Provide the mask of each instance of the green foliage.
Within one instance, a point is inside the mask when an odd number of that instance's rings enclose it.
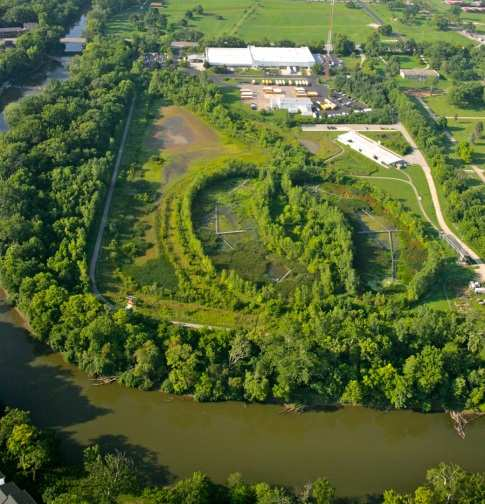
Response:
[[[51,437],[41,431],[32,424],[29,413],[21,410],[7,408],[5,413],[0,419],[0,459],[3,464],[11,465],[13,469],[22,475],[30,478],[35,481],[38,475],[49,468],[53,461],[54,450]]]
[[[464,108],[470,108],[475,106],[479,106],[483,104],[484,96],[483,98],[484,89],[482,84],[478,82],[462,82],[454,85],[449,92],[449,102],[454,105]]]
[[[17,79],[21,76],[26,76],[38,66],[40,61],[44,60],[47,54],[57,48],[59,38],[74,20],[81,15],[81,11],[87,4],[87,0],[72,0],[62,1],[38,0],[31,2],[26,2],[19,0],[1,0],[0,5],[0,17],[2,26],[20,26],[24,23],[36,23],[35,27],[19,37],[14,48],[8,48],[0,51],[0,85],[11,79]]]

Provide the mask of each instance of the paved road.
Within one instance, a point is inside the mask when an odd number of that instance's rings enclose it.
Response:
[[[477,265],[476,271],[482,282],[485,282],[485,265],[478,254],[460,239],[450,228],[446,222],[441,207],[436,186],[433,178],[431,169],[424,156],[418,148],[413,138],[400,122],[395,124],[381,125],[359,124],[347,124],[333,125],[319,124],[302,126],[303,131],[369,131],[382,131],[391,130],[400,131],[408,142],[414,149],[412,156],[413,162],[421,166],[425,175],[429,188],[439,226],[444,233],[452,237],[455,242],[470,256]]]
[[[136,96],[132,100],[126,121],[122,137],[116,159],[104,207],[103,212],[99,226],[95,244],[89,267],[89,275],[93,292],[98,299],[112,308],[115,308],[98,290],[96,282],[96,275],[97,263],[101,249],[104,233],[110,210],[113,195],[120,167],[128,133],[133,113]]]

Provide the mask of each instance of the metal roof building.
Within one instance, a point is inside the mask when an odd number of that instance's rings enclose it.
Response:
[[[307,98],[296,98],[281,96],[275,96],[271,98],[270,104],[272,109],[284,109],[293,114],[296,113],[300,113],[305,116],[310,116],[313,114],[312,107],[312,103],[311,99]]]
[[[308,47],[291,48],[279,47],[263,47],[249,46],[246,48],[206,48],[205,56],[208,63],[214,66],[243,67],[293,67],[307,68],[311,67],[315,64],[315,60]]]
[[[337,140],[341,143],[348,146],[354,150],[360,153],[375,162],[386,167],[399,167],[404,166],[408,163],[403,158],[376,142],[368,138],[353,131],[350,131],[337,137]]]

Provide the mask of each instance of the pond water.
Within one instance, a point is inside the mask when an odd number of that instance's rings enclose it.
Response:
[[[39,70],[28,76],[20,75],[12,85],[0,92],[0,132],[9,130],[4,115],[4,110],[6,106],[17,101],[26,96],[38,93],[52,80],[66,80],[68,77],[68,69],[69,63],[73,55],[79,53],[82,49],[81,44],[66,44],[64,53],[54,59],[49,59]],[[86,24],[86,17],[84,14],[74,25],[65,36],[79,37],[83,34]]]
[[[81,447],[95,441],[107,446],[120,448],[143,460],[147,471],[159,480],[183,477],[196,470],[201,470],[218,482],[223,482],[231,472],[240,471],[248,481],[260,480],[300,487],[307,481],[323,475],[331,480],[340,495],[357,495],[378,492],[386,488],[410,489],[423,480],[426,469],[442,461],[458,463],[469,470],[485,470],[485,422],[477,421],[468,427],[465,441],[456,435],[447,416],[443,414],[426,415],[410,412],[384,412],[363,408],[343,408],[336,411],[283,415],[279,406],[232,403],[203,404],[154,392],[131,390],[115,385],[94,386],[87,376],[31,339],[18,313],[0,300],[0,402],[31,410],[34,421],[41,426],[54,428],[61,435],[63,452],[68,460],[79,460]]]

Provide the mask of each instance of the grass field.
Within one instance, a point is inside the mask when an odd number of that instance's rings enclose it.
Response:
[[[468,39],[457,32],[452,30],[444,31],[440,31],[432,24],[431,19],[432,15],[427,15],[422,13],[418,15],[416,21],[412,24],[405,24],[400,21],[402,14],[401,10],[391,11],[387,5],[378,3],[374,3],[369,6],[384,22],[392,26],[395,33],[414,39],[418,42],[433,42],[437,41],[444,42],[448,42],[461,45],[471,43]],[[436,12],[436,7],[429,6]]]
[[[424,101],[428,104],[435,114],[453,118],[454,116],[463,117],[473,117],[482,118],[485,122],[485,106],[470,108],[461,108],[449,103],[447,92],[439,95],[434,95],[431,97],[426,97]]]
[[[362,134],[368,137],[375,141],[379,142],[383,146],[387,148],[400,155],[405,155],[411,152],[412,148],[405,139],[402,134],[398,131],[392,131],[388,132],[369,132]]]
[[[297,43],[324,43],[327,37],[331,7],[328,2],[310,2],[303,0],[188,0],[182,2],[175,0],[168,0],[162,12],[169,17],[169,22],[177,22],[183,17],[186,11],[200,4],[204,9],[204,15],[196,15],[189,21],[189,26],[204,33],[207,38],[229,35],[237,36],[249,41],[261,41],[265,39],[272,41],[291,40]],[[334,32],[347,34],[357,40],[365,40],[373,29],[367,26],[372,22],[365,12],[359,9],[350,9],[338,2],[335,8]]]
[[[138,32],[137,28],[129,19],[131,15],[137,12],[140,12],[140,8],[136,7],[122,12],[112,17],[109,21],[107,25],[107,35],[113,35],[120,36],[125,38],[129,38]]]
[[[452,134],[458,142],[465,141],[469,141],[475,128],[475,126],[478,120],[468,119],[459,119],[455,121],[454,119],[448,119],[448,126]],[[485,139],[483,136],[476,140],[472,146],[473,154],[471,162],[485,169]],[[485,122],[485,118],[484,120],[481,122]]]

